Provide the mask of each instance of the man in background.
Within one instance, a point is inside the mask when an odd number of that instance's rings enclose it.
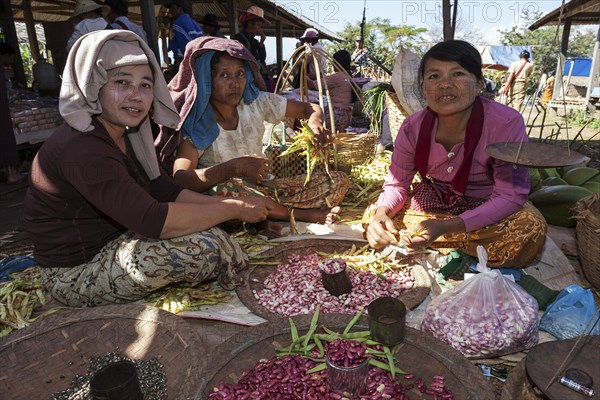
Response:
[[[216,37],[225,38],[225,36],[220,30],[220,26],[219,21],[217,15],[208,12],[200,22],[205,32],[205,36],[211,36]]]
[[[316,29],[312,28],[307,28],[304,33],[299,39],[302,44],[309,44],[312,48],[321,50],[323,53],[315,53],[319,66],[321,74],[327,74],[327,61],[326,56],[323,54],[325,50],[323,46],[319,42],[319,33]],[[315,80],[317,76],[316,69],[314,64],[314,60],[311,56],[308,60],[307,70],[307,74],[310,79]]]
[[[109,14],[110,7],[106,5],[101,5],[91,0],[77,0],[74,11],[70,19],[75,23],[74,30],[67,42],[67,52],[69,52],[76,41],[85,34],[95,31],[105,29],[107,25],[107,21],[103,18]]]
[[[369,65],[369,54],[368,50],[364,46],[364,41],[362,37],[358,36],[355,41],[355,49],[351,57],[353,63],[356,68],[356,71],[354,75],[358,77],[362,77],[364,73],[364,69]]]
[[[178,70],[184,56],[186,46],[188,42],[204,35],[204,31],[200,25],[189,15],[190,7],[187,0],[169,0],[164,6],[170,10],[171,24],[173,35],[168,45],[169,50],[173,52],[174,61],[173,65],[175,72]]]
[[[275,84],[273,79],[268,72],[266,64],[266,52],[265,45],[266,35],[263,31],[262,27],[267,21],[264,16],[264,9],[254,5],[249,7],[246,11],[242,12],[239,18],[242,30],[231,38],[239,42],[250,51],[257,61],[259,65],[261,74],[266,83],[267,91],[271,92],[275,89]],[[260,36],[260,41],[254,38]]]
[[[527,80],[533,69],[533,63],[529,62],[530,54],[528,50],[524,50],[519,54],[520,60],[513,62],[509,65],[507,81],[505,85],[505,93],[507,96],[507,104],[520,112],[523,106],[526,93],[526,86]]]
[[[148,40],[145,31],[138,25],[131,21],[128,17],[128,6],[125,0],[106,0],[104,3],[110,7],[110,11],[107,17],[109,23],[105,29],[115,29],[128,30],[133,32],[140,36],[148,44]]]

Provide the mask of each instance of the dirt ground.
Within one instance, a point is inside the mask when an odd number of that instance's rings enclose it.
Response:
[[[531,108],[526,108],[523,114],[527,126],[529,138],[533,141],[543,141],[554,144],[565,149],[569,147],[572,150],[591,158],[587,165],[596,168],[600,168],[600,130],[589,127],[589,125],[585,127],[569,124],[566,119],[550,112],[543,113]]]

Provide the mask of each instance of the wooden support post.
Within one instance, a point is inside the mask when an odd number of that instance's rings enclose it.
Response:
[[[0,0],[0,24],[6,37],[6,41],[15,51],[15,59],[13,65],[16,80],[26,86],[27,81],[23,66],[23,63],[17,38],[17,35],[13,17],[12,6],[10,0]]]
[[[600,21],[598,21],[599,26],[598,29],[595,43],[593,53],[592,63],[591,67],[588,87],[586,93],[586,101],[589,106],[590,104],[590,99],[592,92],[596,87],[600,87],[600,79],[598,78],[600,71]]]
[[[239,13],[235,5],[237,3],[233,0],[227,0],[227,6],[229,11],[228,15],[229,25],[229,30],[230,38],[234,38],[232,37],[239,32],[238,17]]]
[[[277,17],[276,24],[276,60],[277,65],[278,75],[281,73],[283,65],[283,26],[281,19]]]
[[[143,27],[146,33],[148,38],[148,42],[149,46],[155,55],[156,59],[160,62],[161,58],[158,43],[158,34],[155,11],[154,10],[154,0],[139,0],[141,12]]]
[[[40,55],[40,50],[36,32],[35,25],[31,8],[31,0],[23,0],[23,11],[31,53],[34,62],[38,62]]]

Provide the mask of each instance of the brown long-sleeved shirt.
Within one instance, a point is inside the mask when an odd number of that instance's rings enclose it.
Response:
[[[182,189],[165,173],[151,182],[128,144],[127,155],[123,154],[103,127],[95,122],[95,129],[90,132],[79,132],[64,124],[45,142],[34,159],[28,191],[26,195],[24,217],[26,227],[34,245],[34,256],[41,266],[56,267],[71,267],[90,261],[106,244],[128,230],[148,238],[159,238],[168,212],[168,202],[174,201]]]

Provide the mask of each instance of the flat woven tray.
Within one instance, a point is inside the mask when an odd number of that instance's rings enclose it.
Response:
[[[282,263],[287,263],[288,256],[318,253],[327,253],[342,252],[349,249],[354,245],[358,248],[365,246],[365,242],[348,240],[307,239],[286,243],[261,253],[264,258],[260,261],[270,261]],[[273,265],[260,265],[250,269],[248,273],[249,277],[248,284],[237,288],[237,294],[244,305],[257,315],[268,320],[277,320],[282,316],[271,312],[259,304],[253,293],[253,290],[263,290],[265,280],[277,267]],[[426,270],[415,261],[406,258],[406,262],[411,264],[411,272],[415,277],[414,288],[402,292],[399,297],[408,309],[412,309],[419,305],[429,294],[431,287],[431,280]]]
[[[398,367],[430,382],[435,374],[445,376],[445,384],[454,394],[454,399],[469,400],[494,400],[493,387],[483,376],[478,368],[454,349],[431,336],[406,326],[404,341],[397,352]],[[207,371],[206,379],[201,387],[201,398],[205,398],[220,382],[231,383],[238,382],[244,371],[253,368],[261,358],[275,357],[276,349],[289,345],[291,340],[290,325],[286,318],[261,324],[250,331],[235,336],[222,343],[208,357],[219,361],[219,366]],[[352,318],[352,315],[336,314],[320,314],[318,327],[325,326],[340,333]],[[307,334],[312,315],[292,316],[300,335]],[[417,388],[408,392],[411,399],[432,399],[431,395],[420,393]],[[368,330],[368,319],[363,316],[352,330]],[[405,382],[410,382],[401,378]]]
[[[15,400],[47,399],[53,394],[67,389],[75,375],[87,375],[90,358],[101,357],[110,352],[117,352],[131,359],[147,360],[155,358],[163,365],[167,378],[167,392],[169,399],[181,399],[194,398],[201,378],[201,356],[205,351],[196,332],[182,319],[155,307],[132,304],[66,310],[55,316],[44,319],[0,340],[0,397]]]
[[[600,380],[600,369],[598,365],[598,357],[600,353],[600,336],[593,335],[584,337],[578,344],[578,338],[541,343],[529,350],[525,362],[526,372],[532,383],[539,389],[551,400],[559,400],[568,399],[573,400],[589,398],[559,383],[557,376],[547,390],[546,387],[566,358],[570,357],[569,361],[561,372],[571,368],[582,370],[592,378],[594,391],[597,391]]]
[[[502,142],[488,145],[485,150],[492,158],[521,166],[543,168],[557,167],[575,165],[584,162],[588,157],[567,148],[552,144],[532,142]]]

